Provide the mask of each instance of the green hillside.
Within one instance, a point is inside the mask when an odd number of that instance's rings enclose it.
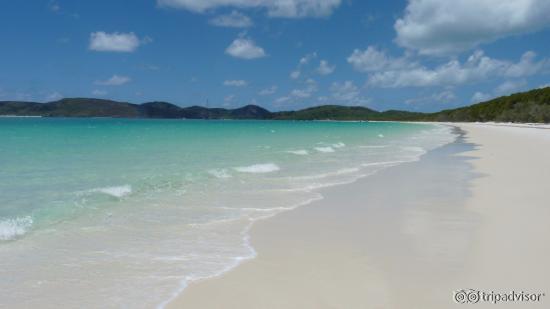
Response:
[[[535,89],[527,92],[519,93],[501,97],[484,102],[465,107],[449,110],[445,110],[431,115],[427,118],[438,121],[487,122],[485,121],[508,122],[525,122],[546,123],[550,122],[550,87],[539,89]]]
[[[323,105],[295,111],[271,112],[259,106],[249,105],[236,109],[210,108],[199,106],[182,107],[166,102],[150,102],[142,104],[135,104],[108,100],[81,98],[69,98],[47,103],[6,101],[0,102],[0,115],[24,116],[63,117],[105,117],[138,118],[204,119],[259,119],[290,120],[375,120],[398,121],[448,121],[471,122],[479,121],[516,122],[550,122],[550,87],[546,87],[499,98],[465,107],[433,113],[422,113],[393,110],[379,112],[365,107],[355,106]]]

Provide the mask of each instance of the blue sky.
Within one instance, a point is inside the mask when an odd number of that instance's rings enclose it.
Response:
[[[550,81],[550,0],[472,0],[454,1],[416,0],[402,1],[290,0],[162,0],[107,1],[29,0],[25,1],[3,1],[0,5],[0,37],[2,41],[0,63],[0,100],[28,100],[44,102],[66,97],[98,97],[138,103],[156,100],[171,102],[182,106],[205,105],[233,108],[247,104],[257,104],[272,110],[286,110],[324,104],[362,105],[379,110],[396,109],[431,111],[460,106],[519,91],[546,86]]]

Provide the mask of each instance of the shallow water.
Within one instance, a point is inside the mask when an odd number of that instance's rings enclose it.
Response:
[[[189,281],[216,275],[255,255],[248,242],[248,228],[252,222],[321,198],[316,189],[350,182],[396,164],[415,160],[427,151],[455,139],[448,127],[420,124],[348,122],[223,121],[87,119],[5,119],[0,120],[0,277],[9,279],[0,281],[0,305],[12,307],[44,306],[49,307],[119,307],[146,308],[158,306],[182,290]]]

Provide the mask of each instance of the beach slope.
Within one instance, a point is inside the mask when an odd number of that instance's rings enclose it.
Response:
[[[461,136],[456,142],[430,152],[417,161],[390,168],[349,185],[327,188],[322,191],[324,199],[255,224],[251,232],[251,241],[258,254],[256,258],[219,277],[193,283],[177,298],[169,304],[169,308],[461,308],[453,299],[454,291],[468,289],[491,292],[550,292],[550,241],[550,207],[548,203],[550,166],[550,130],[475,124],[460,124]],[[548,308],[549,300],[543,295],[538,302],[521,302],[521,308]],[[480,308],[494,304],[479,302]],[[518,304],[506,304],[516,309]]]

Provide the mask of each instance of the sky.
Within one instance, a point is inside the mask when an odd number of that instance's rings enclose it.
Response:
[[[7,0],[0,2],[0,100],[13,100],[47,102],[66,97],[92,97],[139,103],[154,101],[166,101],[182,106],[196,105],[231,108],[253,103],[274,111],[291,110],[325,104],[358,105],[380,110],[397,109],[416,111],[434,111],[462,106],[521,91],[550,85],[550,0],[408,0],[398,1],[344,0],[83,0]]]

